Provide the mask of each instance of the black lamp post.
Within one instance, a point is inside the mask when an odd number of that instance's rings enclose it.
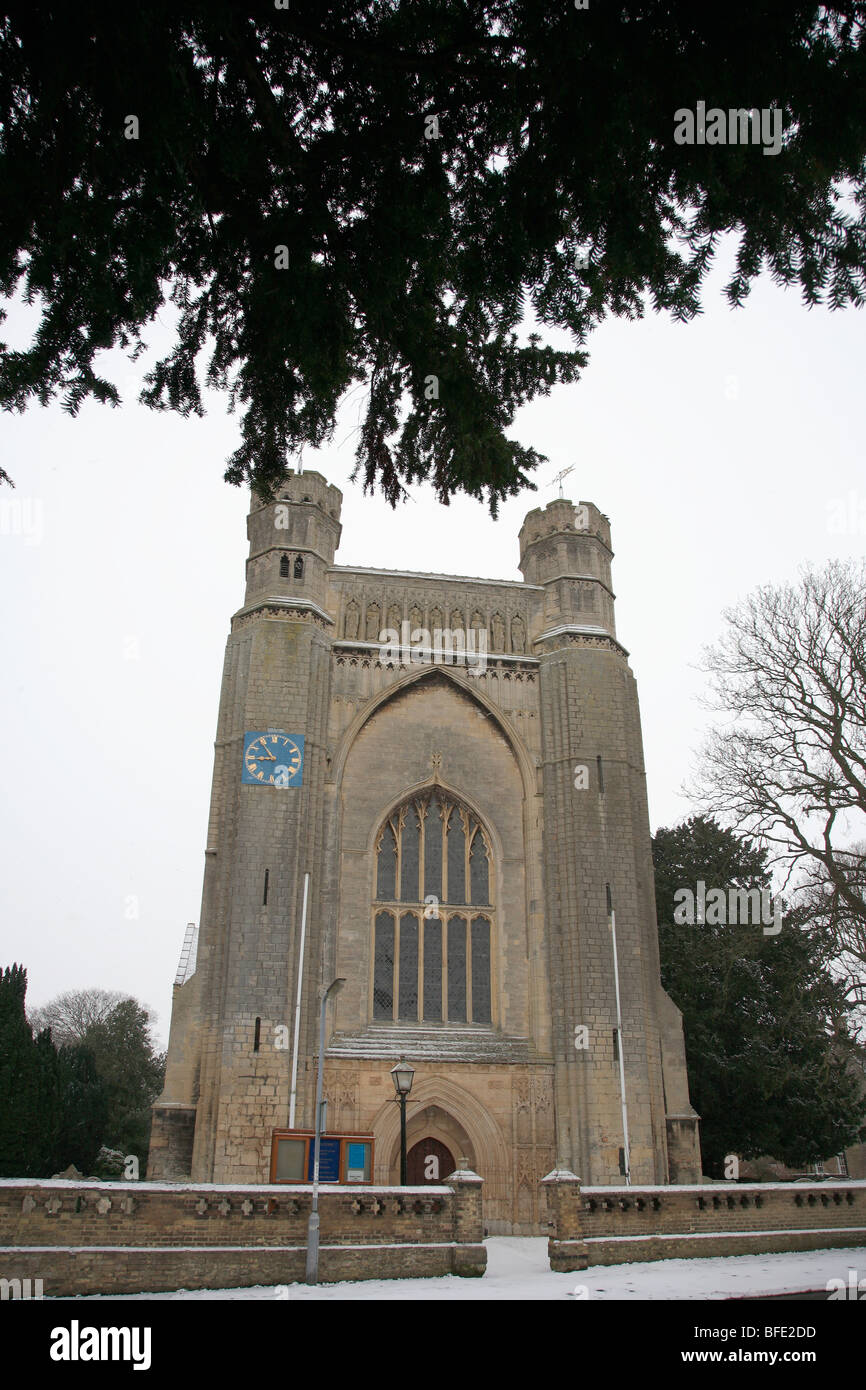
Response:
[[[397,1099],[400,1105],[401,1131],[401,1156],[400,1185],[407,1185],[406,1113],[406,1101],[412,1087],[415,1071],[403,1056],[392,1069],[390,1073],[394,1083]]]

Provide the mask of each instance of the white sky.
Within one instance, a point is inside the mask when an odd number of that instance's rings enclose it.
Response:
[[[220,678],[229,617],[243,601],[248,493],[223,482],[225,460],[237,442],[238,425],[215,397],[204,421],[149,412],[135,400],[144,369],[116,353],[106,369],[128,403],[116,411],[91,403],[73,420],[58,405],[0,417],[0,460],[18,486],[0,493],[0,583],[6,598],[0,725],[2,752],[0,967],[18,960],[28,968],[30,1008],[64,990],[94,986],[129,992],[159,1013],[158,1034],[167,1038],[172,986],[186,922],[198,920]],[[348,406],[331,448],[303,457],[344,492],[339,563],[519,579],[517,535],[525,512],[556,497],[553,474],[574,463],[565,496],[596,503],[612,520],[618,636],[629,650],[640,693],[652,829],[676,823],[693,810],[680,792],[708,717],[695,701],[706,684],[695,663],[721,630],[721,611],[760,584],[795,580],[801,563],[863,555],[866,539],[862,414],[865,316],[805,308],[797,295],[762,279],[743,308],[732,312],[721,295],[729,253],[705,287],[703,316],[686,326],[653,315],[641,323],[610,321],[593,335],[585,377],[522,410],[512,433],[550,458],[538,476],[539,488],[503,505],[495,524],[482,504],[462,499],[442,509],[424,487],[397,513],[350,482],[361,391]],[[0,336],[23,346],[30,315],[16,307]],[[170,342],[168,309],[149,338],[158,355]]]

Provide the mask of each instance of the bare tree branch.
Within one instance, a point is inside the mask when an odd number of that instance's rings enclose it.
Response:
[[[832,562],[819,572],[807,567],[798,586],[764,587],[724,615],[728,627],[719,642],[704,653],[712,684],[708,707],[730,718],[725,727],[713,729],[701,751],[697,780],[690,793],[704,811],[761,840],[789,881],[796,872],[837,944],[841,956],[860,969],[866,962],[866,844],[860,843],[866,835],[866,564]]]

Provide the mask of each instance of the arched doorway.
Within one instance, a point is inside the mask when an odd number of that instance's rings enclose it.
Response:
[[[452,1154],[446,1145],[434,1138],[427,1137],[414,1144],[407,1152],[407,1180],[409,1185],[418,1186],[426,1183],[441,1184],[457,1168]]]

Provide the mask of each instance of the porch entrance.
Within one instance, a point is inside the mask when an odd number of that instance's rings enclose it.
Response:
[[[409,1149],[407,1155],[407,1179],[409,1185],[416,1186],[427,1184],[441,1184],[457,1167],[452,1154],[448,1147],[435,1138],[430,1137],[420,1140]]]

